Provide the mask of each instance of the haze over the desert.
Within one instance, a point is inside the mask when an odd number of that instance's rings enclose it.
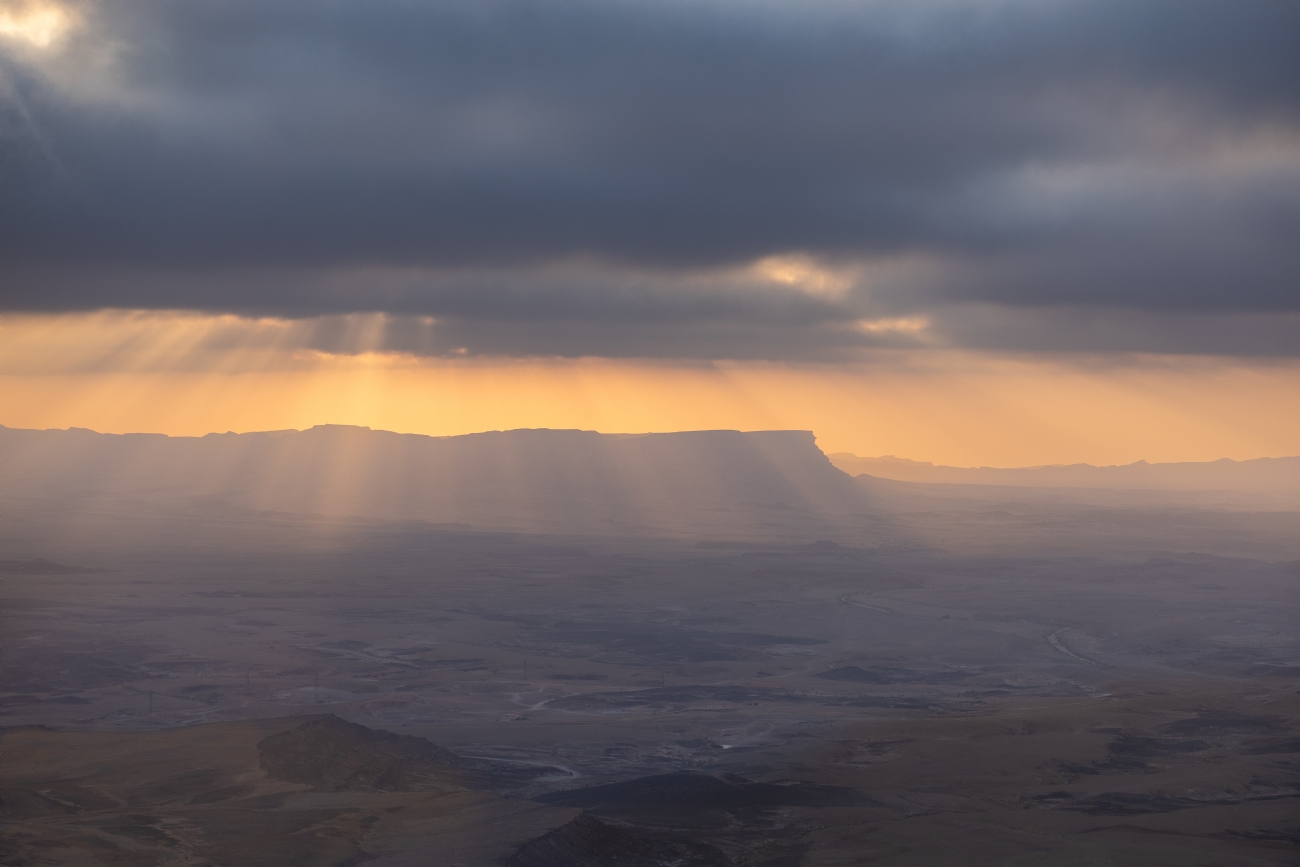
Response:
[[[0,861],[20,867],[932,867],[1271,867],[1300,857],[1300,2],[1258,0],[0,0]]]

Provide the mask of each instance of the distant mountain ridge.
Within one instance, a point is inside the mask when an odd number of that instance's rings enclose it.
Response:
[[[473,526],[540,531],[706,531],[709,527],[816,526],[855,512],[867,497],[853,480],[830,463],[809,431],[707,431],[629,435],[546,429],[501,431],[446,437],[400,434],[350,426],[322,425],[307,430],[177,437],[154,434],[104,434],[82,429],[36,431],[0,427],[0,498],[108,500],[184,504],[207,498],[245,509],[308,515],[469,524]]]
[[[1187,487],[1157,489],[1146,480],[1137,487],[1068,486],[1091,467],[958,471],[959,482],[920,483],[845,472],[833,465],[808,431],[706,431],[634,435],[541,429],[433,437],[342,426],[321,426],[307,430],[181,437],[146,434],[108,435],[80,429],[39,431],[0,428],[0,555],[20,575],[51,570],[37,559],[90,566],[89,542],[148,549],[182,548],[284,550],[338,543],[367,534],[493,532],[687,539],[759,546],[820,543],[828,558],[848,561],[853,548],[1067,552],[1173,550],[1297,558],[1300,487],[1287,488],[1284,472],[1273,473],[1278,490],[1261,492],[1199,476]],[[938,468],[894,460],[891,465],[933,474]],[[1286,468],[1290,461],[1277,459],[1247,465]],[[1207,493],[1197,487],[1232,488]]]
[[[1266,493],[1300,493],[1300,457],[1263,458],[1243,461],[1224,459],[1208,462],[1150,463],[1143,461],[1117,466],[1095,466],[1086,464],[1056,465],[1015,468],[965,468],[945,466],[888,456],[862,457],[849,453],[833,453],[828,456],[833,464],[851,476],[868,475],[876,478],[917,483],[1027,487],[1092,488],[1123,490],[1204,491],[1221,490]]]

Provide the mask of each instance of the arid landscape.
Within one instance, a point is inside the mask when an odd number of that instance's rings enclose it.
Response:
[[[6,864],[621,865],[1292,864],[1300,857],[1300,605],[1294,512],[1238,512],[1140,502],[1126,507],[1057,499],[950,497],[842,477],[875,491],[842,531],[795,520],[764,541],[746,516],[731,534],[519,533],[482,528],[256,511],[206,500],[103,509],[101,496],[9,499],[2,543]]]
[[[0,0],[0,866],[48,867],[1300,867],[1300,1],[1254,0]]]

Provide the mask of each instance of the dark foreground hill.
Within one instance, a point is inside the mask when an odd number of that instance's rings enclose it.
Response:
[[[402,434],[345,426],[319,426],[309,430],[179,437],[149,434],[108,435],[80,429],[39,431],[0,428],[0,471],[5,499],[95,503],[121,508],[126,503],[185,508],[204,503],[249,510],[304,515],[463,524],[484,528],[563,532],[801,533],[816,535],[860,511],[868,496],[818,450],[813,433],[798,431],[711,431],[617,436],[577,430],[520,430],[445,437]]]
[[[216,723],[157,732],[61,732],[39,726],[11,727],[3,731],[8,758],[2,792],[5,808],[0,860],[15,865],[90,863],[142,867],[184,863],[278,867],[309,864],[337,867],[365,862],[390,867],[424,864],[468,865],[649,867],[672,855],[681,864],[725,864],[725,860],[694,857],[681,845],[649,838],[634,838],[574,809],[504,798],[466,786],[465,762],[423,739],[375,730],[330,716]]]

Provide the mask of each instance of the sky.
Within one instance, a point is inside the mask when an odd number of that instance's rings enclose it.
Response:
[[[443,435],[507,427],[573,427],[629,431],[724,427],[813,429],[824,448],[964,465],[1240,458],[1300,454],[1300,4],[1286,0],[913,0],[474,0],[186,0],[0,0],[0,425],[187,434],[347,423]]]

